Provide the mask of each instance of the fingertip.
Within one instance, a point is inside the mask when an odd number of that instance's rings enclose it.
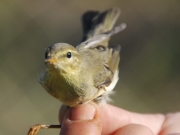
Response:
[[[75,107],[71,109],[70,110],[70,120],[74,121],[79,120],[92,120],[95,116],[96,109],[94,105],[92,104],[87,104],[83,105],[80,106],[76,107]]]
[[[131,124],[127,125],[121,128],[116,131],[115,135],[154,135],[152,131],[147,127],[142,125],[136,124]]]
[[[68,109],[62,122],[61,134],[66,135],[72,135],[76,134],[81,135],[89,135],[93,134],[100,135],[101,133],[102,126],[100,116],[99,110],[98,106],[94,103],[87,103],[89,104],[84,104],[77,107],[72,108]]]
[[[63,105],[61,105],[59,112],[59,117],[58,115],[59,119],[59,123],[61,124],[65,115],[70,108],[70,107]]]

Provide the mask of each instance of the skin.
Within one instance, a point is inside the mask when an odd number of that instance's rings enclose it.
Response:
[[[81,105],[77,107],[73,108],[69,108],[63,105],[60,109],[59,114],[59,121],[62,125],[61,132],[60,130],[60,135],[115,135],[180,135],[180,112],[165,115],[161,114],[141,114],[127,111],[120,108],[115,107],[111,105],[107,104],[100,106],[92,102],[90,103]]]

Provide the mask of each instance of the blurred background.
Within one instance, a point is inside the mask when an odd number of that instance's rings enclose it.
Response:
[[[179,111],[180,109],[180,28],[180,0],[168,0],[170,1],[158,0],[145,1],[137,0],[102,0],[80,1],[60,0],[38,0],[34,1],[30,0],[2,0],[0,3],[0,81],[1,88],[0,92],[0,135],[7,135],[14,134],[21,135],[25,135],[29,129],[29,127],[38,123],[49,124],[58,124],[58,111],[61,103],[47,93],[37,81],[37,75],[45,68],[44,63],[44,56],[45,48],[57,42],[66,42],[76,46],[81,40],[82,35],[81,20],[81,15],[88,10],[98,10],[102,11],[111,7],[120,7],[122,12],[117,24],[124,22],[127,24],[127,29],[114,36],[111,40],[111,44],[121,44],[120,79],[115,89],[116,94],[112,96],[113,101],[112,104],[128,110],[143,113],[165,113]],[[60,130],[41,130],[38,135],[58,134]]]

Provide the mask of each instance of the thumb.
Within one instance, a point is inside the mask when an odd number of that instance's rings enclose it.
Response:
[[[90,135],[94,134],[99,135],[101,134],[102,126],[100,115],[100,112],[98,107],[95,103],[91,102],[92,103],[85,104],[72,108],[67,109],[65,116],[62,121],[62,114],[66,111],[64,111],[62,106],[62,109],[60,111],[60,120],[62,124],[62,126],[60,134],[67,135],[76,135],[74,134],[83,135]]]

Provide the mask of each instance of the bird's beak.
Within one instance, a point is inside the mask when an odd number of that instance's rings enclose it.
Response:
[[[57,59],[53,58],[49,58],[45,60],[45,63],[49,63],[52,64],[57,63]]]

